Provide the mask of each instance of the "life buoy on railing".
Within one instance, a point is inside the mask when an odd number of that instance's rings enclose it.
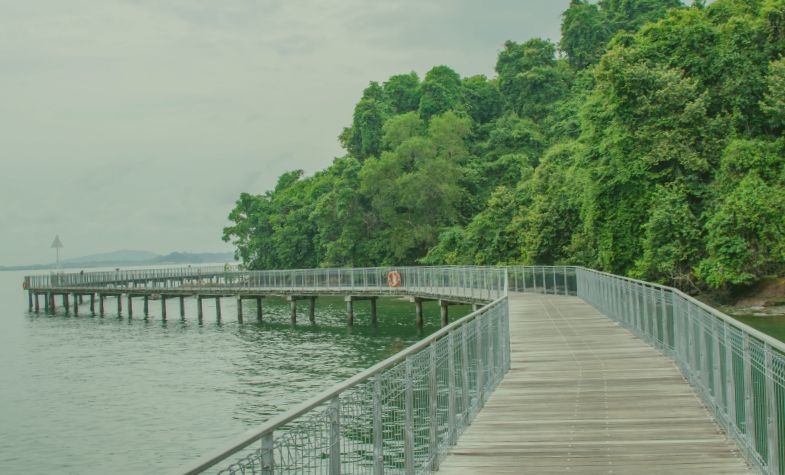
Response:
[[[401,283],[401,278],[400,274],[396,271],[391,271],[390,273],[389,271],[387,278],[387,282],[389,286],[395,288],[395,287],[399,287]]]
[[[24,281],[22,284],[22,286],[23,290],[27,290],[28,289],[28,285],[27,281]]]

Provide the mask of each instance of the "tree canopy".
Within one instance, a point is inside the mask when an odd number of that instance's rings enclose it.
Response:
[[[224,229],[224,239],[237,245],[237,255],[248,268],[438,264],[578,264],[684,287],[724,288],[751,283],[765,275],[785,273],[785,0],[718,0],[707,6],[701,1],[687,7],[678,0],[572,0],[562,19],[562,36],[558,44],[542,38],[506,42],[496,61],[496,77],[462,77],[447,65],[434,66],[422,79],[414,72],[395,75],[381,83],[371,82],[356,105],[351,123],[339,136],[347,154],[311,177],[297,170],[282,175],[274,189],[258,195],[242,193],[229,217],[232,224]]]

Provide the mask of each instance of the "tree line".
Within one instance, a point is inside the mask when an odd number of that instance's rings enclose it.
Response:
[[[563,15],[559,43],[537,38],[521,43],[507,41],[497,58],[496,77],[463,77],[447,66],[435,66],[421,78],[414,73],[396,75],[381,83],[371,82],[355,107],[352,122],[338,137],[347,153],[310,177],[298,169],[281,175],[274,189],[261,194],[241,193],[222,237],[236,245],[238,258],[251,269],[430,264],[576,264],[679,286],[727,289],[785,270],[785,0],[719,0],[707,6],[700,0],[688,6],[677,0],[573,0]]]

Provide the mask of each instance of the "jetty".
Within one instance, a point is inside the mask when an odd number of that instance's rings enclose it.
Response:
[[[176,473],[276,474],[281,473],[455,474],[584,473],[783,474],[785,426],[785,344],[729,317],[673,288],[574,266],[524,267],[468,267],[404,267],[251,271],[222,267],[158,269],[35,276],[24,278],[31,313],[56,312],[71,316],[134,318],[133,300],[142,300],[143,315],[150,316],[149,300],[160,300],[158,318],[167,319],[168,302],[177,300],[181,318],[203,322],[202,299],[216,299],[216,320],[221,321],[220,298],[236,298],[238,323],[255,324],[263,321],[262,299],[281,296],[290,302],[292,323],[297,324],[297,301],[308,301],[309,320],[313,322],[315,300],[322,296],[343,296],[347,306],[347,325],[354,325],[354,301],[369,301],[373,325],[378,298],[403,296],[413,302],[412,324],[422,325],[422,301],[439,301],[441,329],[399,353],[276,416],[233,441],[221,442],[214,453],[194,454],[194,462]],[[474,312],[451,322],[448,309],[455,304],[473,304]],[[254,300],[257,322],[244,322],[243,301]],[[197,316],[186,315],[184,300],[197,300]],[[117,310],[107,313],[105,299],[116,299]]]

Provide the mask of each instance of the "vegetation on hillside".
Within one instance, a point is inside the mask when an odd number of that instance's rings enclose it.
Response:
[[[701,1],[687,7],[678,0],[573,0],[563,16],[560,44],[543,39],[506,43],[496,62],[497,77],[462,77],[447,66],[435,66],[422,79],[414,73],[396,75],[381,84],[372,81],[355,107],[352,123],[338,137],[348,153],[309,178],[298,170],[281,175],[275,189],[260,195],[243,193],[229,217],[233,224],[224,230],[224,239],[236,243],[238,256],[250,269],[421,264],[577,264],[685,287],[728,288],[785,270],[785,0],[719,0],[707,7]]]

